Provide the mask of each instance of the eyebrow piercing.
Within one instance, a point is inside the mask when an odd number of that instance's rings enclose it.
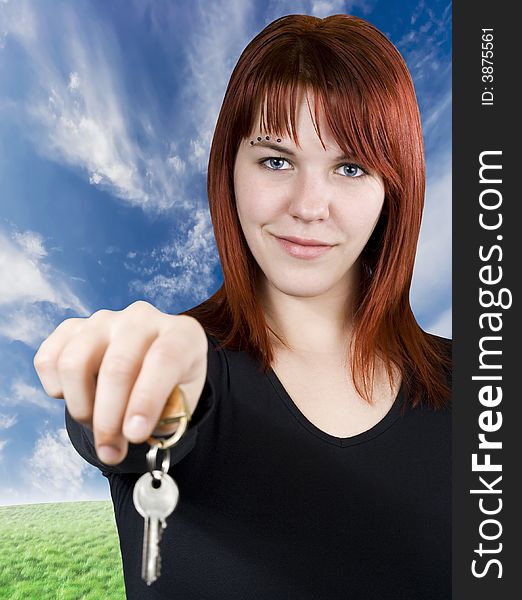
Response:
[[[250,145],[254,145],[255,143],[252,139],[250,142]],[[258,136],[260,137],[257,137],[257,141],[261,141],[262,137]],[[275,140],[279,143],[281,142],[281,139],[277,138],[279,139]],[[269,140],[270,138],[270,136],[266,136],[266,138],[264,139]]]

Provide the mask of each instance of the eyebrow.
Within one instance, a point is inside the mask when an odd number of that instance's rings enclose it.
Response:
[[[290,156],[295,157],[296,153],[288,148],[279,144],[275,144],[271,142],[267,141],[260,141],[250,147],[254,148],[259,147],[264,147],[272,149],[276,151],[282,152]],[[355,155],[349,156],[343,154],[338,156],[332,160],[336,162],[344,160],[355,160]]]

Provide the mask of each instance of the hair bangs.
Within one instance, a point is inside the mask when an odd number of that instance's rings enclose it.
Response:
[[[261,135],[290,138],[300,149],[296,123],[301,99],[305,96],[313,124],[322,146],[326,148],[321,132],[321,122],[326,126],[330,134],[344,154],[352,156],[364,167],[381,175],[388,188],[400,193],[402,187],[400,175],[395,168],[390,153],[391,140],[399,135],[389,129],[397,120],[397,116],[392,114],[393,104],[376,101],[382,89],[369,93],[367,88],[375,88],[377,82],[365,81],[363,90],[360,84],[362,80],[357,74],[357,70],[337,61],[325,61],[328,66],[327,70],[320,68],[322,63],[311,69],[311,59],[306,56],[300,60],[309,65],[305,74],[287,63],[286,69],[275,74],[268,66],[264,68],[262,62],[257,68],[253,80],[247,89],[252,90],[252,97],[245,100],[245,109],[243,113],[243,130],[239,132],[240,137],[245,138]],[[345,102],[348,95],[351,102]]]

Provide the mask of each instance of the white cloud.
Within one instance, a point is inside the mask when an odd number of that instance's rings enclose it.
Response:
[[[311,10],[310,14],[319,18],[323,18],[329,15],[334,14],[340,13],[344,11],[345,4],[344,0],[312,0],[311,5]],[[354,4],[353,2],[350,4]]]
[[[302,8],[304,13],[323,18],[329,15],[342,13],[351,14],[360,11],[364,14],[368,14],[373,9],[373,2],[369,2],[366,0],[312,0],[310,4],[310,10]],[[296,10],[292,12],[302,12]]]
[[[56,273],[51,273],[51,266],[39,260],[47,255],[41,236],[36,232],[13,233],[12,237],[15,243],[9,240],[6,234],[0,229],[0,304],[43,301],[51,302],[63,309],[72,308],[83,312],[85,309],[79,300],[66,286],[64,282],[56,280]]]
[[[154,98],[146,107],[146,115],[128,90],[124,77],[122,50],[109,22],[98,19],[95,11],[65,2],[59,2],[52,14],[39,4],[21,2],[27,18],[32,24],[31,35],[25,34],[22,27],[13,25],[20,22],[20,16],[10,18],[5,27],[25,52],[26,62],[19,61],[22,72],[30,75],[31,87],[22,102],[3,104],[3,110],[17,113],[8,117],[20,124],[24,135],[32,141],[36,151],[46,158],[79,170],[91,184],[123,200],[151,211],[164,212],[182,201],[185,184],[184,158],[169,155],[164,123],[151,123],[151,117],[155,115]],[[133,83],[145,91],[148,86],[147,72],[136,68],[132,77],[143,81]],[[166,134],[176,136],[175,130]]]
[[[43,300],[56,302],[56,294],[51,284],[47,279],[38,263],[39,256],[35,254],[34,248],[27,244],[30,235],[17,235],[13,236],[18,243],[12,243],[0,230],[0,304],[4,304],[22,301],[30,301]],[[41,248],[41,238],[39,242]]]
[[[206,172],[211,139],[224,93],[234,65],[243,49],[249,41],[249,33],[254,15],[252,5],[241,0],[226,1],[222,0],[211,3],[199,4],[199,12],[194,22],[192,37],[187,44],[187,53],[188,75],[185,81],[184,95],[190,108],[189,116],[193,131],[190,144],[191,150],[186,160],[198,171],[202,173]]]
[[[22,478],[28,494],[37,494],[40,502],[62,501],[67,500],[74,501],[90,499],[91,495],[84,489],[85,478],[95,476],[98,471],[78,454],[71,443],[65,428],[61,428],[55,431],[47,431],[38,439],[31,455],[24,460],[25,466],[22,470]]]
[[[47,252],[43,244],[43,238],[39,233],[31,231],[24,232],[13,232],[13,238],[23,250],[25,255],[29,258],[33,258],[38,259],[46,256]]]
[[[79,88],[80,84],[80,79],[78,73],[72,71],[69,75],[69,80],[68,87],[70,90],[74,90]]]
[[[0,413],[0,429],[7,429],[11,427],[16,424],[17,420],[17,415]]]
[[[8,0],[3,0],[0,3],[0,51],[9,43],[9,37],[30,41],[34,39],[36,31],[36,25],[30,5],[27,0],[16,0],[16,2],[8,2]]]
[[[186,163],[178,156],[169,156],[167,159],[168,164],[171,165],[174,171],[175,172],[181,175],[185,173],[186,169]]]
[[[2,439],[0,439],[0,463],[4,461],[3,451],[8,442],[8,440]]]
[[[424,136],[428,136],[439,127],[442,119],[447,120],[446,124],[450,125],[451,121],[452,91],[450,86],[439,102],[428,111],[427,115],[423,120],[423,132]]]
[[[54,328],[50,313],[54,312],[57,316],[62,312],[69,309],[79,316],[86,316],[90,313],[83,303],[70,288],[65,274],[56,271],[49,263],[44,261],[48,254],[42,236],[35,231],[17,232],[12,233],[11,239],[0,229],[0,305],[2,309],[0,316],[0,335],[10,340],[19,340],[33,347],[39,344]],[[41,303],[48,303],[45,311]]]
[[[413,12],[411,18],[411,23],[414,28],[405,32],[395,44],[405,59],[417,88],[421,84],[433,86],[434,82],[430,79],[437,73],[437,77],[445,75],[440,69],[441,63],[440,51],[448,37],[451,38],[451,2],[437,15],[427,6],[425,1],[421,0]],[[444,62],[450,70],[452,61],[444,57]]]
[[[180,224],[181,231],[173,242],[153,251],[145,256],[141,264],[123,262],[126,268],[137,273],[143,277],[150,277],[149,281],[137,280],[131,281],[129,285],[132,292],[147,297],[158,309],[166,311],[172,306],[173,298],[189,298],[196,303],[205,299],[213,292],[214,279],[212,272],[218,261],[213,232],[208,211],[200,208],[193,216],[191,225]]]
[[[63,400],[51,398],[45,394],[42,387],[37,388],[28,384],[18,377],[12,381],[10,389],[0,397],[0,406],[17,406],[21,408],[33,407],[37,407],[45,412],[57,415],[63,412]]]
[[[183,38],[187,75],[181,91],[185,113],[176,116],[176,125],[187,127],[184,131],[172,131],[173,139],[164,140],[162,124],[155,120],[154,97],[146,110],[139,110],[134,98],[130,98],[122,78],[122,53],[108,21],[99,23],[94,10],[86,13],[62,3],[52,20],[36,3],[32,5],[36,36],[18,39],[36,76],[26,106],[24,132],[30,134],[38,152],[51,159],[81,169],[90,183],[149,211],[160,211],[175,207],[179,226],[185,233],[185,241],[177,241],[143,257],[142,265],[128,267],[149,281],[131,281],[130,290],[138,290],[167,307],[172,304],[173,294],[187,295],[192,292],[202,299],[213,284],[211,273],[217,261],[208,208],[198,209],[201,201],[186,194],[195,176],[206,172],[211,137],[225,88],[237,56],[250,38],[248,20],[255,18],[251,6],[238,0],[198,6],[191,39]],[[49,324],[34,308],[34,302],[39,300],[72,305],[81,303],[78,299],[67,300],[64,289],[57,291],[55,280],[51,286],[43,263],[18,255],[28,273],[17,282],[3,302],[13,302],[25,293],[33,304],[16,311],[14,307],[0,321],[0,332],[10,339],[21,339],[30,344],[42,336]],[[168,5],[151,3],[147,11],[159,34],[175,26],[176,16]],[[68,32],[59,38],[61,65],[56,62],[57,55],[39,31],[46,28]],[[130,132],[133,127],[141,130],[140,144]],[[193,231],[188,231],[185,223],[194,223]],[[76,307],[76,314],[89,314]],[[139,79],[141,72],[138,68],[133,74]],[[165,273],[164,265],[176,271]],[[17,290],[27,279],[30,283]],[[185,143],[183,133],[191,138]]]
[[[2,307],[0,314],[0,335],[11,341],[16,340],[22,342],[28,346],[36,349],[43,340],[55,329],[56,325],[48,312],[40,305],[26,303],[22,307],[10,306],[8,308]]]
[[[43,98],[37,99],[29,108],[29,112],[36,122],[44,128],[44,137],[38,137],[40,152],[53,159],[63,161],[73,166],[79,166],[88,172],[91,183],[108,185],[110,189],[115,195],[137,204],[149,202],[149,194],[144,188],[138,172],[138,148],[133,145],[128,132],[128,124],[124,121],[118,105],[118,100],[105,65],[90,65],[91,70],[83,76],[87,83],[80,87],[64,83],[47,62],[46,67],[50,78],[47,102],[43,103]],[[80,81],[76,79],[71,72],[69,81]]]
[[[425,6],[425,0],[420,0],[420,1],[417,6],[414,10],[412,14],[411,19],[410,21],[412,25],[414,25]]]

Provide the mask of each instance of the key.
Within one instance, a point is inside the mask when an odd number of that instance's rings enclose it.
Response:
[[[174,480],[165,472],[156,470],[143,474],[136,482],[133,492],[133,500],[136,510],[144,519],[144,533],[142,555],[142,578],[149,586],[160,576],[161,570],[160,544],[162,532],[166,527],[166,518],[172,513],[176,506],[179,498],[179,490]],[[160,485],[156,488],[153,475],[159,478]]]

